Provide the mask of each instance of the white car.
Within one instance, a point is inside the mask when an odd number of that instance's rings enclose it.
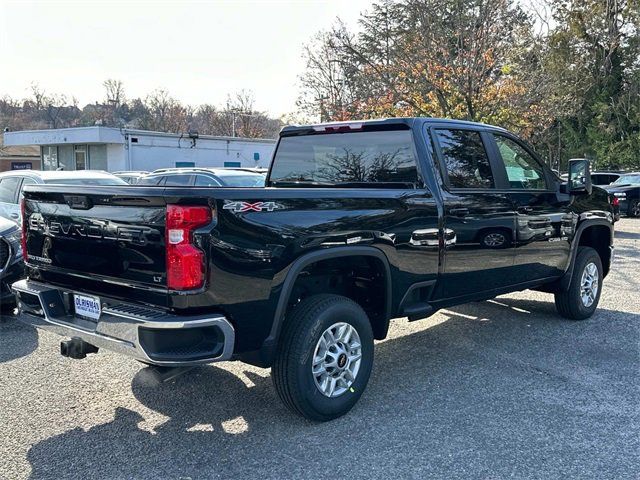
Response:
[[[72,171],[46,171],[24,170],[0,172],[0,216],[21,223],[21,216],[20,201],[23,189],[26,185],[35,184],[93,185],[99,186],[114,185],[126,185],[126,182],[107,172],[86,170]]]

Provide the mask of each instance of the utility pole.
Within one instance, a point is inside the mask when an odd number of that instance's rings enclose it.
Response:
[[[320,121],[321,123],[326,121],[326,114],[324,106],[324,101],[328,99],[329,98],[325,95],[321,95],[314,99],[319,102],[320,116]]]
[[[236,113],[233,109],[231,112],[232,116],[232,137],[236,137],[236,126],[235,128],[236,122]]]
[[[246,113],[242,113],[242,112],[235,109],[232,109],[228,111],[231,113],[232,117],[232,137],[236,137],[236,118],[239,117],[258,117],[262,116],[260,114]]]

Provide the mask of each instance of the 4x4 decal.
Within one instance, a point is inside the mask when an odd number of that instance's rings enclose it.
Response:
[[[283,206],[275,202],[271,201],[264,202],[260,201],[256,202],[234,201],[225,201],[225,205],[223,207],[224,210],[229,210],[235,213],[250,212],[260,212],[265,210],[271,212],[277,209],[285,208]]]

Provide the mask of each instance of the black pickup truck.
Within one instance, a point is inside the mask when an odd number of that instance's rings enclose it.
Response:
[[[612,260],[613,223],[609,194],[591,185],[587,161],[572,161],[570,183],[562,183],[526,144],[502,128],[468,122],[420,118],[412,118],[287,127],[282,130],[264,188],[225,188],[30,186],[25,189],[23,239],[28,278],[14,284],[21,321],[73,338],[62,343],[62,353],[79,359],[104,347],[154,366],[181,367],[234,359],[270,368],[278,395],[290,409],[312,420],[325,421],[346,413],[357,401],[367,385],[373,362],[374,339],[385,339],[391,318],[422,319],[445,307],[530,288],[554,293],[559,314],[572,320],[586,319],[594,313]]]

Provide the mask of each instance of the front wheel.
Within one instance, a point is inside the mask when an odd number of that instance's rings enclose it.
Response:
[[[582,320],[591,317],[597,307],[601,293],[602,287],[603,271],[600,257],[596,251],[590,247],[579,247],[576,257],[568,290],[563,292],[559,292],[555,294],[555,301],[556,307],[561,316],[574,320]]]
[[[628,211],[628,216],[631,217],[639,217],[640,215],[640,201],[639,199],[635,199],[630,201]]]
[[[314,421],[327,421],[344,415],[354,406],[366,388],[373,364],[373,335],[370,322],[366,314],[359,305],[348,298],[336,295],[323,294],[310,297],[297,305],[286,321],[272,371],[273,383],[280,398],[290,410]]]

